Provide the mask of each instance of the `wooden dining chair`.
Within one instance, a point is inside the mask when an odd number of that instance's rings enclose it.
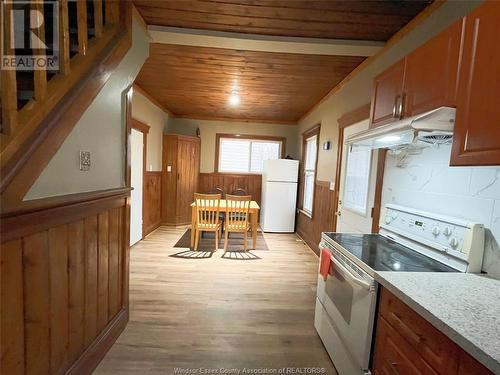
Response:
[[[232,195],[241,196],[247,196],[248,194],[246,190],[242,188],[238,188],[232,192]]]
[[[248,222],[251,199],[251,196],[246,196],[226,195],[225,235],[224,248],[224,255],[227,251],[230,232],[244,233],[244,251],[247,252],[247,236],[249,228],[249,220]]]
[[[199,243],[200,234],[204,232],[215,232],[215,250],[217,250],[221,234],[222,226],[219,219],[221,194],[203,194],[195,193],[194,196],[196,212],[196,219],[194,231],[195,231],[195,241],[194,250],[197,251]]]

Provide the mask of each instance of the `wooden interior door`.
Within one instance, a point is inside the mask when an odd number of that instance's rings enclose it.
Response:
[[[442,106],[455,106],[456,100],[462,29],[463,21],[460,20],[418,48],[406,57],[403,104],[403,117],[409,117]]]
[[[492,1],[483,4],[467,15],[465,24],[463,58],[460,71],[453,145],[450,164],[454,166],[477,165],[500,165],[500,97],[499,93],[500,81],[500,50],[497,46],[499,33],[500,4]]]
[[[383,72],[374,79],[374,83],[371,106],[370,126],[372,127],[393,121],[400,117],[399,108],[402,99],[405,67],[405,60],[404,58]]]
[[[192,203],[194,194],[197,188],[197,184],[199,175],[199,139],[192,137],[179,137],[177,148],[177,183],[176,206],[176,222],[180,224],[183,223],[189,223],[191,219],[191,209],[190,204]]]

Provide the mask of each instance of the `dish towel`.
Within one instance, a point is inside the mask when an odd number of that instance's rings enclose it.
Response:
[[[319,272],[323,277],[324,281],[326,281],[328,276],[331,262],[331,256],[330,252],[326,249],[321,249],[320,269]]]

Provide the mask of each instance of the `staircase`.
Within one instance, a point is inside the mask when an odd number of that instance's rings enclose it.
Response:
[[[56,55],[60,65],[56,71],[46,69],[26,71],[1,69],[0,174],[0,191],[2,195],[2,206],[6,203],[4,196],[7,189],[16,189],[16,184],[11,184],[23,169],[29,168],[30,158],[36,149],[49,137],[54,137],[53,149],[64,140],[63,134],[67,135],[110,76],[112,68],[116,66],[131,45],[131,25],[132,11],[130,2],[114,0],[59,0],[59,3],[34,1],[30,4],[2,3],[3,11],[7,16],[11,10],[23,11],[27,14],[37,15],[44,20],[43,25],[32,32],[41,40],[51,47],[45,37],[52,32],[54,12],[58,15],[59,49]],[[13,32],[17,26],[18,18],[3,17],[3,31],[4,45],[8,46]],[[18,185],[31,183],[36,171],[32,171]],[[33,55],[44,55],[46,50],[32,48]],[[6,51],[10,55],[18,56],[18,49],[9,49],[7,46]],[[63,130],[60,124],[63,119],[66,125]],[[58,9],[53,9],[51,4],[58,4]]]

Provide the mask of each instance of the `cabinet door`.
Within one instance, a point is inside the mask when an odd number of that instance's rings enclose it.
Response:
[[[403,90],[404,75],[405,67],[405,60],[403,59],[392,66],[383,72],[374,79],[374,83],[371,107],[371,127],[375,127],[395,120],[400,118],[401,114],[399,110],[400,108]]]
[[[500,13],[500,3],[493,1],[488,1],[467,15],[465,24],[463,56],[459,78],[459,88],[457,96],[457,108],[451,159],[450,164],[455,166],[464,165],[500,165],[500,51],[498,44]]]
[[[190,205],[194,198],[194,194],[197,184],[199,168],[197,167],[199,158],[199,144],[196,140],[179,138],[177,156],[177,192],[176,196],[177,214],[177,219],[176,221],[178,224],[189,223],[191,218],[191,209]]]
[[[455,106],[458,80],[458,72],[463,21],[460,20],[418,48],[406,57],[405,78],[403,98],[404,106],[403,117],[409,117],[442,106]]]
[[[437,375],[438,373],[428,364],[424,360],[405,340],[391,325],[387,323],[383,317],[379,316],[377,322],[375,348],[373,370],[375,374],[386,375],[398,374],[415,375]]]

